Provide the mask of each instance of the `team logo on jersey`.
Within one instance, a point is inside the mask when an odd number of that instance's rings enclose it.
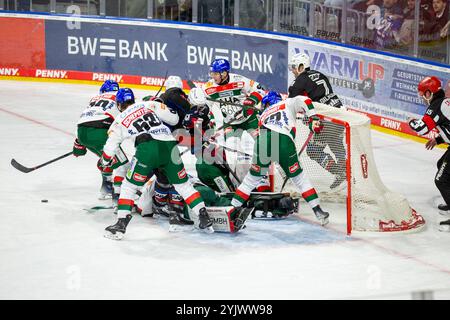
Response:
[[[146,108],[141,108],[133,112],[126,116],[122,123],[127,129],[133,121],[140,117],[149,112],[152,112],[149,110],[144,109]]]
[[[178,177],[181,179],[183,179],[187,176],[185,168],[182,169],[182,170],[178,172]]]
[[[139,182],[145,182],[147,180],[147,176],[144,176],[140,174],[136,173],[134,173],[133,178],[134,181]]]
[[[245,83],[243,82],[233,82],[228,84],[207,88],[205,91],[207,95],[211,95],[216,93],[223,94],[228,91],[236,89],[240,89],[244,88]]]
[[[296,162],[296,163],[289,167],[289,172],[291,173],[295,173],[300,167],[298,162]]]
[[[368,163],[366,154],[363,154],[360,156],[361,160],[361,167],[363,176],[366,180],[368,177]]]

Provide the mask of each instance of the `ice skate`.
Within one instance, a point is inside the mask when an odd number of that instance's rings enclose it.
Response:
[[[106,231],[104,235],[107,238],[115,240],[120,240],[123,238],[126,231],[126,228],[132,217],[130,213],[124,218],[119,218],[116,224],[109,226],[105,229]]]
[[[118,204],[119,196],[121,196],[117,193],[113,193],[112,196],[113,209],[113,213],[117,215],[118,209]]]
[[[98,198],[99,200],[103,200],[112,199],[113,191],[113,185],[111,181],[108,181],[106,177],[104,176],[102,176],[102,184],[100,190],[99,196]]]
[[[201,208],[200,211],[198,218],[199,218],[199,228],[203,230],[207,233],[213,233],[214,231],[214,229],[212,227],[213,222],[209,216],[206,210],[206,208]]]
[[[194,222],[191,220],[187,219],[183,217],[183,213],[179,213],[175,211],[174,211],[170,213],[169,220],[169,232],[185,231],[189,231],[193,229]]]
[[[444,215],[450,215],[450,207],[446,204],[439,204],[439,206],[438,204],[439,214]]]
[[[321,225],[324,226],[328,224],[329,220],[329,213],[322,210],[320,206],[318,204],[317,206],[313,208],[314,213],[319,221],[320,221]]]
[[[237,232],[245,227],[245,223],[248,217],[254,212],[255,208],[253,207],[250,208],[246,207],[242,207],[238,209],[237,208],[238,212],[234,220],[234,232]]]
[[[439,231],[446,232],[450,232],[450,219],[448,220],[447,220],[440,222],[439,227]]]
[[[152,206],[152,217],[154,214],[158,214],[166,217],[170,217],[171,212],[168,204],[164,204],[162,205],[157,202],[154,200],[153,199]]]

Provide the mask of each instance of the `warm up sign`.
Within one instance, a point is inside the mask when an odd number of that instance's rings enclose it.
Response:
[[[407,124],[407,118],[412,117],[421,117],[424,113],[426,108],[422,100],[417,94],[417,85],[425,76],[434,75],[440,78],[446,88],[450,88],[450,68],[429,65],[418,62],[405,60],[390,56],[374,54],[370,52],[310,42],[306,44],[304,40],[290,41],[289,51],[290,55],[302,52],[307,53],[311,60],[311,68],[320,71],[328,76],[335,92],[340,96],[346,106],[353,110],[367,114],[371,119],[373,124],[407,133],[414,134]]]
[[[286,84],[287,70],[285,66],[286,58],[282,52],[287,52],[287,42],[262,38],[228,34],[218,32],[191,30],[183,30],[179,28],[167,28],[148,26],[113,25],[102,23],[83,22],[78,29],[67,29],[64,21],[46,21],[46,36],[46,60],[48,69],[62,69],[119,74],[165,77],[166,72],[178,75],[185,79],[204,81],[208,80],[208,67],[213,59],[223,57],[229,59],[234,71],[266,84],[270,87],[282,91],[286,91]]]

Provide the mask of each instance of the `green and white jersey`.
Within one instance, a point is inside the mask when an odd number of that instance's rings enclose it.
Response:
[[[290,136],[294,141],[297,113],[303,113],[309,117],[315,115],[316,111],[314,107],[311,99],[305,96],[295,96],[297,97],[287,99],[279,102],[265,109],[260,118],[259,123],[259,127],[264,127],[273,131]]]
[[[153,139],[163,141],[176,141],[167,125],[173,126],[177,124],[179,120],[177,113],[166,106],[165,104],[154,101],[147,101],[145,102],[139,102],[134,104],[118,115],[116,119],[112,124],[108,132],[109,137],[105,145],[103,150],[106,155],[110,157],[114,156],[119,146],[124,140],[131,139],[133,143],[138,136],[142,134],[149,134]]]
[[[252,99],[255,103],[255,107],[261,100],[265,93],[265,91],[259,83],[237,74],[229,73],[229,83],[222,85],[217,85],[212,79],[203,85],[203,89],[206,95],[209,99],[236,104],[242,104],[246,98]],[[236,113],[242,109],[241,107],[221,104],[220,108],[224,118],[224,122],[229,123]],[[250,116],[245,117],[245,118],[231,122],[232,125],[240,124],[246,121]],[[212,106],[211,101],[208,101],[208,105]]]
[[[108,92],[96,96],[91,99],[88,106],[82,113],[79,120],[78,119],[77,125],[82,124],[96,122],[100,122],[104,123],[106,128],[114,121],[116,117],[120,112],[117,107],[116,100],[116,92]]]

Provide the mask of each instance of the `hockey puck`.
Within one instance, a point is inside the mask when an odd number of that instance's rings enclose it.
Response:
[[[46,199],[42,199],[41,201],[42,203],[46,203],[49,201]]]

